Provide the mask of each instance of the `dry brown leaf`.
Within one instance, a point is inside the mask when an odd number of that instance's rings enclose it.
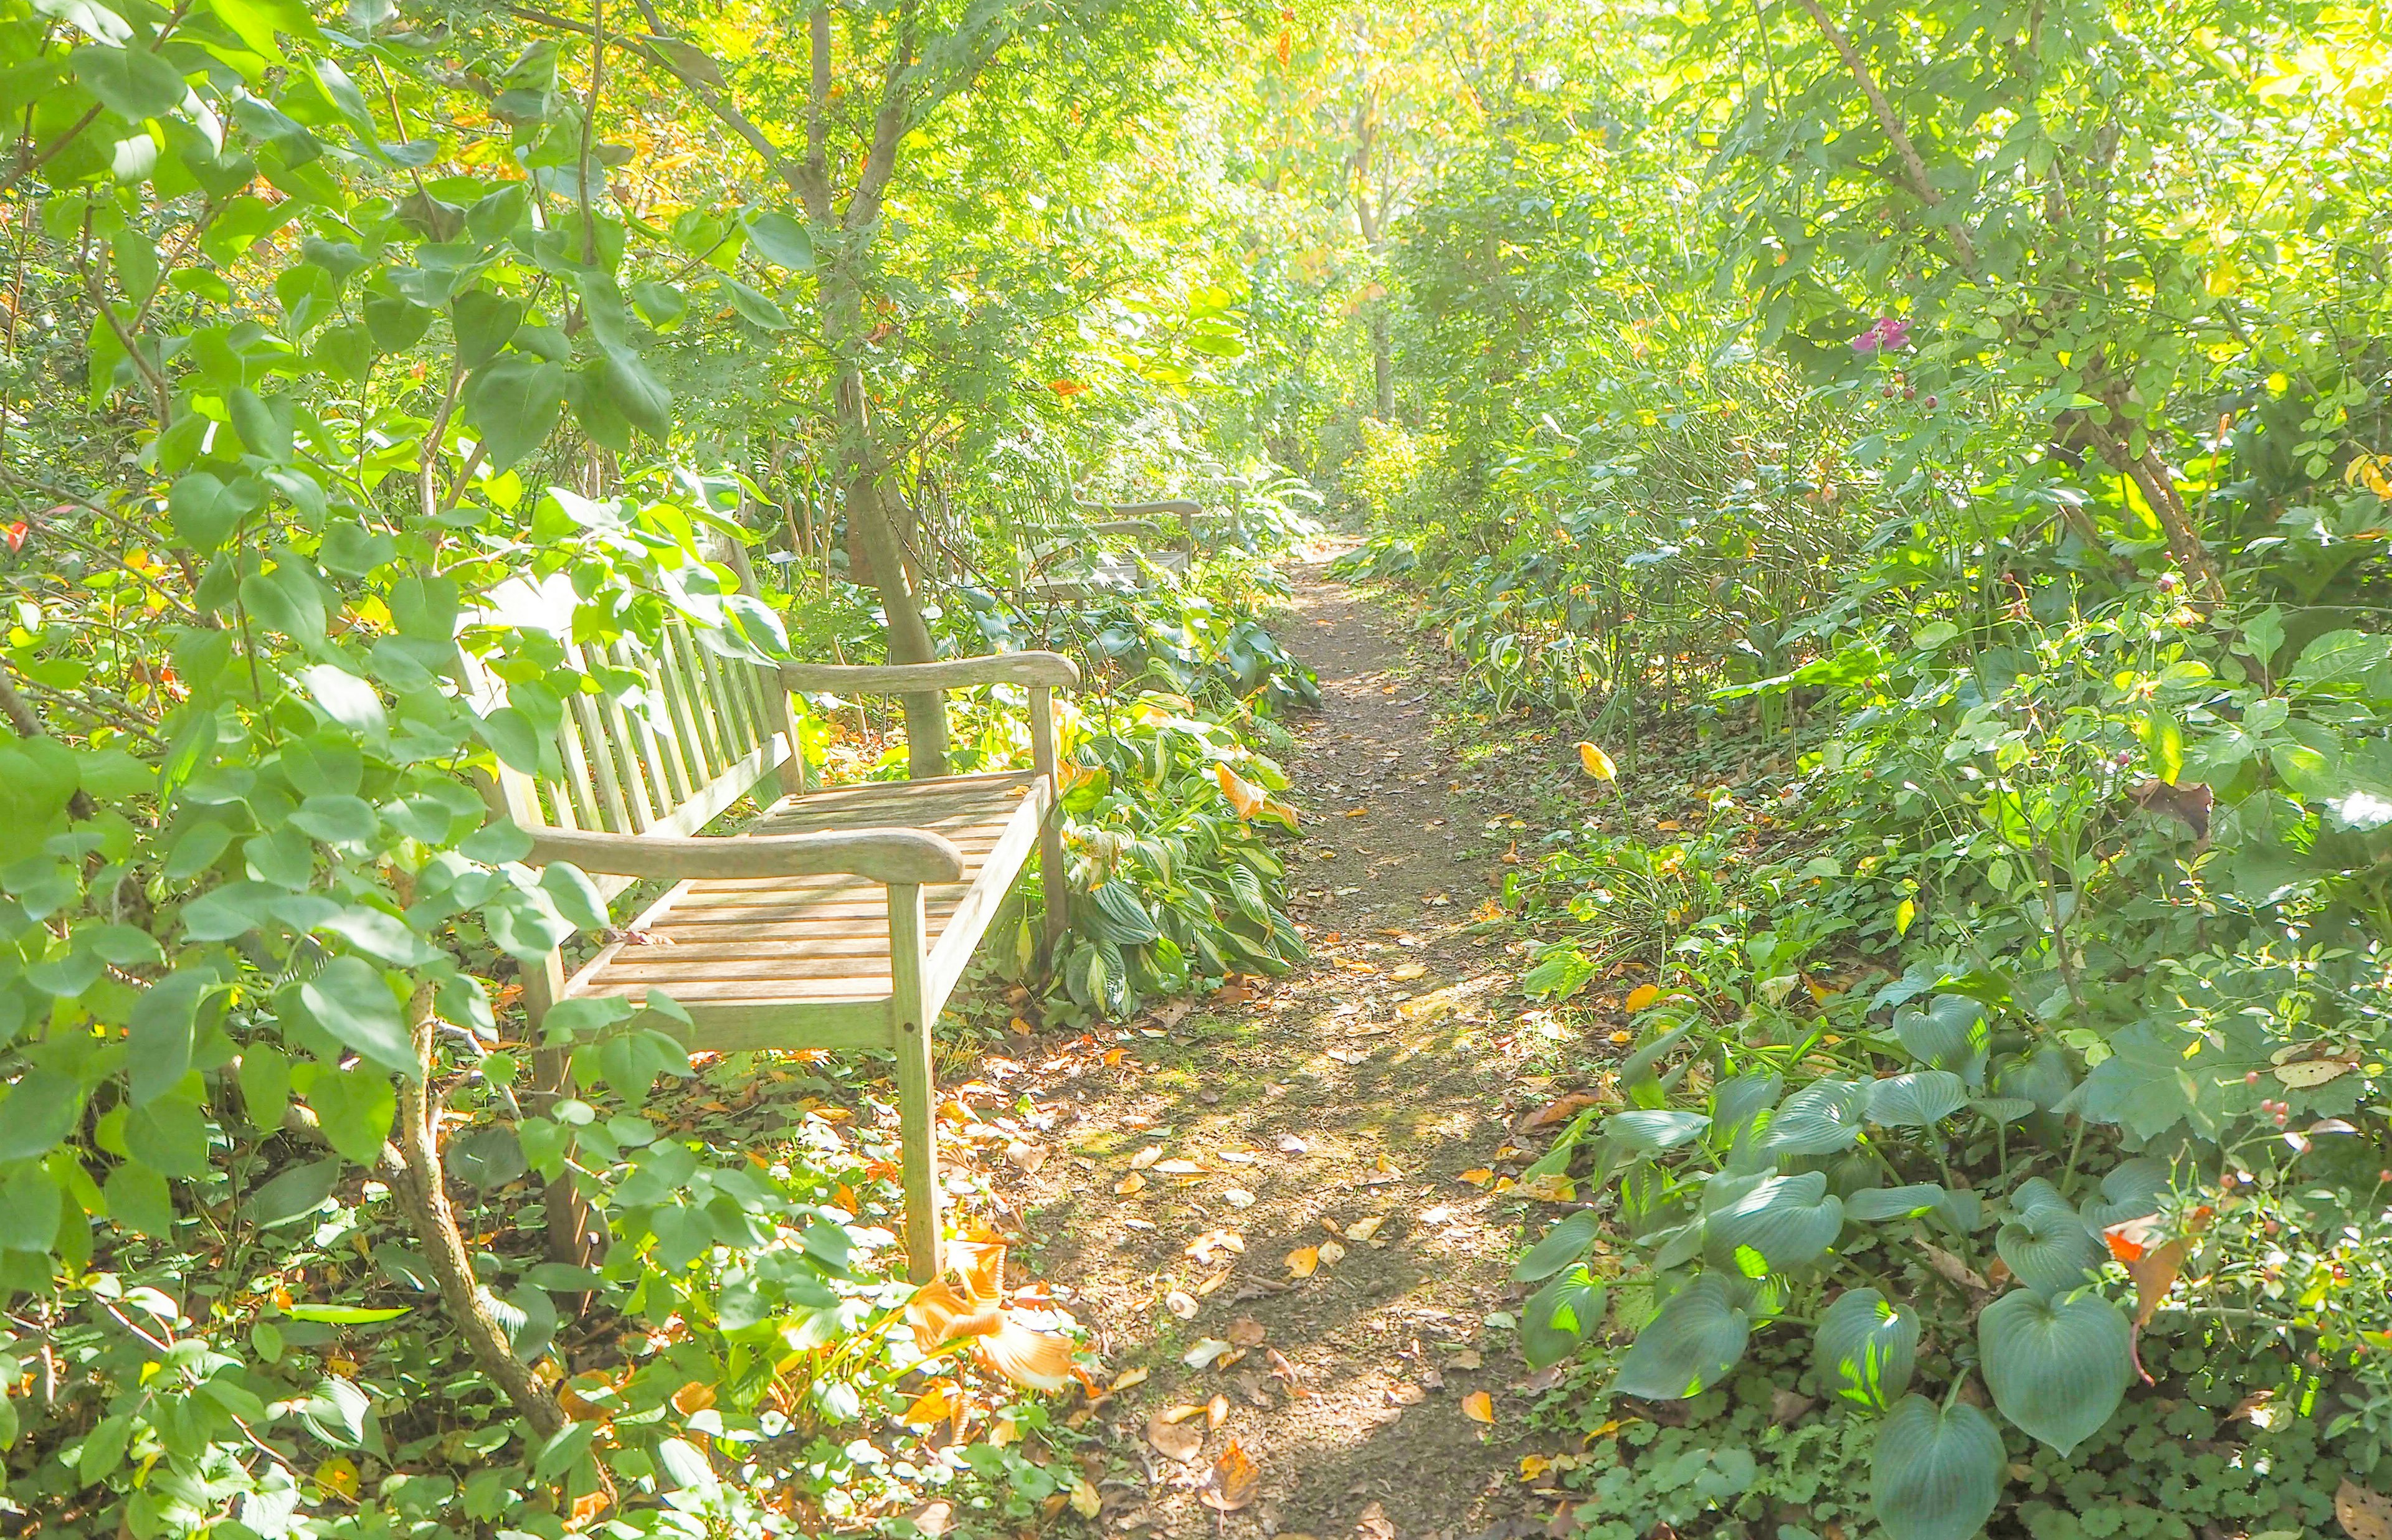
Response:
[[[1215,1261],[1216,1253],[1224,1250],[1242,1256],[1246,1247],[1242,1236],[1237,1232],[1226,1229],[1215,1229],[1196,1237],[1185,1249],[1185,1254],[1197,1262],[1209,1264]]]
[[[1224,1190],[1221,1196],[1226,1204],[1234,1209],[1243,1209],[1251,1207],[1256,1200],[1255,1195],[1246,1189],[1232,1187]]]
[[[1143,1170],[1153,1165],[1162,1158],[1163,1151],[1161,1145],[1151,1145],[1139,1151],[1132,1157],[1129,1163],[1133,1171]]]
[[[1447,1367],[1457,1370],[1466,1371],[1479,1369],[1484,1363],[1480,1354],[1476,1350],[1465,1348],[1458,1352],[1448,1361]]]
[[[1230,1411],[1230,1404],[1226,1395],[1216,1392],[1204,1408],[1207,1430],[1217,1429],[1227,1418]]]
[[[1917,1243],[1931,1268],[1948,1280],[1979,1293],[1990,1293],[1991,1286],[1986,1279],[1970,1269],[1961,1258],[1930,1243],[1921,1241]]]
[[[937,1499],[924,1504],[912,1514],[912,1521],[923,1535],[933,1540],[946,1534],[953,1521],[953,1506],[944,1499]]]
[[[1581,1091],[1568,1094],[1542,1106],[1529,1116],[1521,1126],[1524,1131],[1535,1131],[1561,1123],[1584,1108],[1600,1105],[1602,1099],[1592,1094]]]
[[[1251,1504],[1259,1492],[1261,1471],[1234,1438],[1216,1461],[1198,1495],[1200,1501],[1219,1512],[1239,1511]]]
[[[1393,1523],[1379,1502],[1373,1501],[1365,1508],[1357,1521],[1356,1532],[1360,1540],[1395,1540],[1396,1531]]]
[[[1175,1288],[1166,1293],[1165,1305],[1172,1314],[1182,1320],[1193,1319],[1201,1308],[1196,1299],[1186,1291]]]
[[[1311,1276],[1320,1263],[1320,1248],[1306,1247],[1291,1251],[1285,1259],[1288,1269],[1294,1277],[1300,1279]]]
[[[1190,1461],[1200,1454],[1203,1443],[1203,1430],[1171,1419],[1167,1413],[1158,1413],[1149,1420],[1146,1430],[1147,1440],[1156,1450],[1172,1460]],[[1192,1407],[1190,1411],[1201,1415],[1202,1407]]]
[[[1207,1297],[1218,1290],[1234,1275],[1234,1267],[1227,1268],[1198,1283],[1194,1290],[1199,1297]]]
[[[1025,1142],[1016,1141],[1008,1146],[1006,1153],[1008,1161],[1026,1174],[1035,1174],[1047,1159],[1047,1151],[1042,1146]]]
[[[1196,1161],[1185,1158],[1176,1158],[1158,1161],[1150,1168],[1159,1175],[1185,1176],[1202,1174],[1205,1168]]]
[[[1115,1185],[1114,1190],[1118,1195],[1128,1196],[1140,1192],[1146,1186],[1146,1179],[1142,1173],[1133,1171]]]
[[[1514,1196],[1540,1201],[1559,1203],[1570,1202],[1575,1200],[1575,1184],[1571,1178],[1557,1173],[1546,1172],[1528,1181],[1512,1184],[1507,1190]]]
[[[1419,962],[1409,962],[1390,970],[1388,977],[1394,981],[1410,981],[1424,977],[1429,970],[1426,964]]]
[[[692,1380],[674,1392],[670,1399],[673,1406],[685,1417],[714,1405],[717,1398],[717,1387],[706,1381]]]
[[[2392,1540],[2392,1497],[2360,1486],[2346,1477],[2335,1493],[2334,1508],[2336,1519],[2349,1540]]]
[[[1493,1424],[1495,1419],[1490,1394],[1484,1391],[1470,1392],[1463,1398],[1462,1405],[1464,1415],[1471,1419],[1485,1424]]]
[[[1345,1238],[1357,1243],[1367,1242],[1372,1239],[1385,1221],[1385,1215],[1373,1215],[1358,1220],[1347,1226],[1344,1232]]]
[[[1391,1388],[1387,1393],[1387,1399],[1397,1405],[1413,1405],[1421,1404],[1425,1398],[1426,1391],[1417,1384],[1400,1383]]]
[[[1251,1315],[1242,1315],[1233,1320],[1228,1328],[1228,1339],[1240,1348],[1251,1348],[1262,1345],[1267,1337],[1267,1329]]]
[[[1321,1266],[1334,1266],[1346,1256],[1346,1249],[1336,1240],[1324,1241],[1318,1249],[1318,1260]]]

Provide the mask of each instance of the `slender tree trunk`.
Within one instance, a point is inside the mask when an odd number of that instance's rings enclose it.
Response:
[[[916,576],[907,563],[887,482],[888,466],[874,438],[860,369],[844,370],[837,389],[838,415],[850,464],[846,507],[852,548],[860,547],[881,602],[889,639],[889,660],[895,664],[933,662],[937,652],[923,615]],[[907,727],[909,775],[920,779],[947,774],[947,733],[942,697],[937,692],[901,697]]]

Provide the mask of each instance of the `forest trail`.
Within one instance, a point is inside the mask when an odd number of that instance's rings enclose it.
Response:
[[[1485,1190],[1510,1132],[1553,1094],[1525,1056],[1503,947],[1465,928],[1489,893],[1500,853],[1462,807],[1459,757],[1433,731],[1453,680],[1318,563],[1298,568],[1289,646],[1317,670],[1324,705],[1294,725],[1300,744],[1288,765],[1309,837],[1290,847],[1292,892],[1313,957],[1289,976],[1163,1009],[1026,1074],[1052,1119],[1047,1155],[1016,1189],[1034,1270],[1088,1327],[1111,1378],[1147,1374],[1096,1404],[1101,1446],[1081,1461],[1102,1498],[1105,1533],[1471,1540],[1543,1533],[1551,1507],[1524,1490],[1516,1473],[1533,1378],[1499,1314],[1514,1308],[1518,1207]],[[1224,1514],[1204,1500],[1232,1442],[1259,1473],[1249,1502]],[[1176,1424],[1157,1416],[1209,1405]]]

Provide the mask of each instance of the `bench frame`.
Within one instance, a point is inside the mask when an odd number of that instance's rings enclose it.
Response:
[[[1048,949],[1068,925],[1052,690],[1078,684],[1077,666],[1056,653],[1018,653],[914,665],[753,666],[706,654],[678,620],[644,673],[670,732],[630,720],[618,703],[570,702],[559,747],[574,783],[548,783],[502,765],[490,790],[495,806],[532,837],[527,864],[567,861],[586,872],[609,901],[642,878],[670,879],[677,886],[624,929],[637,935],[696,880],[829,874],[854,875],[885,886],[890,951],[889,998],[726,1003],[679,1001],[693,1024],[679,1032],[693,1051],[890,1049],[895,1053],[909,1272],[920,1283],[942,1270],[932,1031],[938,1015],[1035,847],[1043,879]],[[961,881],[967,860],[955,844],[932,830],[886,826],[791,835],[699,837],[699,831],[771,777],[781,792],[751,828],[805,806],[810,789],[789,692],[904,695],[993,683],[1027,689],[1034,768],[1028,787],[934,946],[928,946],[923,886]],[[567,978],[559,951],[523,969],[524,1000],[536,1042],[546,1013],[592,981],[625,944],[616,941]],[[587,1203],[566,1179],[552,1184],[547,1199],[551,1251],[561,1260],[584,1263],[599,1250]],[[543,1046],[535,1053],[536,1086],[548,1103],[572,1094],[568,1052]],[[1020,782],[1019,774],[903,783],[925,789]],[[733,760],[701,784],[689,765]],[[579,815],[630,827],[573,828]],[[666,811],[662,792],[670,786],[689,794]],[[619,666],[633,655],[618,648],[609,661]]]

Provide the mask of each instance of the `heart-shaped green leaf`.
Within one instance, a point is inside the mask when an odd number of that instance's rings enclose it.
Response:
[[[1887,1417],[1878,1434],[1871,1473],[1876,1515],[1891,1540],[1968,1540],[1981,1530],[1996,1505],[2006,1468],[2001,1434],[1982,1411],[1962,1402],[1943,1409],[1924,1396],[1905,1397]]]
[[[1532,1367],[1542,1368],[1567,1357],[1593,1326],[1601,1321],[1607,1301],[1607,1289],[1581,1264],[1559,1275],[1529,1299],[1522,1309],[1520,1328],[1523,1355]]]
[[[2014,1214],[1996,1231],[1996,1250],[2015,1275],[2029,1288],[2047,1294],[2077,1288],[2101,1264],[2102,1248],[2075,1210],[2059,1201],[2040,1203]]]
[[[1960,1076],[1946,1070],[1932,1069],[1894,1076],[1875,1081],[1870,1088],[1868,1116],[1873,1122],[1892,1127],[1930,1128],[1967,1104],[1967,1088]]]
[[[1584,1210],[1566,1217],[1547,1232],[1516,1266],[1514,1276],[1520,1281],[1530,1281],[1549,1277],[1578,1260],[1594,1236],[1600,1221],[1592,1210]]]
[[[1877,1410],[1884,1410],[1906,1391],[1912,1376],[1919,1330],[1916,1314],[1893,1305],[1874,1288],[1855,1288],[1840,1294],[1821,1318],[1814,1336],[1814,1366],[1820,1384],[1842,1398]]]
[[[1958,1073],[1971,1085],[1982,1081],[1990,1042],[1990,1027],[1983,1005],[1965,996],[1943,993],[1924,1006],[1910,1006],[1897,1012],[1893,1025],[1895,1035],[1915,1060],[1928,1068]]]
[[[1604,1125],[1605,1135],[1621,1147],[1640,1151],[1660,1151],[1678,1146],[1700,1135],[1710,1125],[1710,1119],[1703,1114],[1666,1109],[1640,1109],[1615,1114]]]
[[[1706,1273],[1669,1299],[1622,1357],[1611,1389],[1616,1392],[1657,1400],[1679,1399],[1695,1395],[1721,1378],[1744,1354],[1751,1322],[1740,1290],[1724,1277]]]
[[[2015,1424],[2064,1456],[2106,1424],[2133,1377],[2130,1326],[2116,1305],[2090,1291],[2053,1300],[2032,1289],[2018,1289],[1992,1302],[1979,1317],[1980,1355],[1984,1378],[1999,1409]]]
[[[2096,1231],[2157,1212],[2162,1199],[2172,1188],[2171,1171],[2164,1161],[2145,1155],[2125,1162],[2101,1178],[2101,1199],[2086,1202],[2081,1212],[2088,1227]]]
[[[1706,1217],[1706,1249],[1714,1262],[1751,1278],[1800,1266],[1816,1260],[1834,1241],[1844,1222],[1842,1200],[1826,1194],[1826,1176],[1819,1171],[1767,1177]]]
[[[1777,1111],[1762,1140],[1762,1147],[1774,1156],[1833,1154],[1852,1146],[1860,1137],[1868,1096],[1867,1087],[1856,1082],[1825,1079],[1795,1092]]]
[[[1783,1078],[1774,1072],[1757,1071],[1737,1075],[1722,1081],[1714,1088],[1711,1098],[1712,1139],[1715,1145],[1724,1146],[1736,1141],[1753,1123],[1775,1106],[1783,1089]]]

